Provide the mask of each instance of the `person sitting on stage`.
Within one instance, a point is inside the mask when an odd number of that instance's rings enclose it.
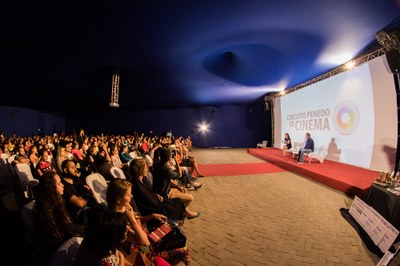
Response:
[[[305,133],[306,141],[304,148],[299,149],[298,157],[297,160],[299,164],[303,164],[304,162],[304,154],[306,154],[310,153],[314,151],[314,142],[312,138],[311,137],[309,132]]]
[[[283,140],[282,139],[283,146],[282,157],[285,157],[288,150],[292,148],[291,139],[288,133],[285,133],[285,136]]]

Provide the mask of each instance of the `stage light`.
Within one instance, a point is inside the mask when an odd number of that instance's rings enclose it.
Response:
[[[345,68],[348,70],[354,68],[356,64],[355,61],[352,60],[350,61],[345,64]]]
[[[200,131],[203,132],[204,132],[208,131],[208,125],[206,124],[201,124],[199,127]]]

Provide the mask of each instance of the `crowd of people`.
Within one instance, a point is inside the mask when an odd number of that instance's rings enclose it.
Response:
[[[148,233],[162,224],[170,222],[177,226],[182,226],[187,219],[191,220],[200,216],[200,212],[191,210],[190,205],[195,197],[188,191],[196,191],[204,186],[197,180],[203,176],[197,164],[196,158],[190,154],[193,148],[190,137],[185,138],[168,135],[151,137],[136,133],[129,135],[107,135],[87,136],[84,130],[76,134],[34,135],[29,137],[7,136],[0,134],[0,153],[12,158],[11,164],[29,164],[33,176],[40,182],[33,194],[34,205],[33,214],[38,244],[37,249],[48,263],[62,243],[75,236],[84,237],[78,253],[77,264],[82,265],[172,265],[178,262],[190,265],[189,247],[185,246],[168,250],[158,250],[149,239]],[[94,197],[94,191],[86,183],[86,177],[93,173],[100,173],[107,181],[107,203],[98,203]],[[124,171],[126,178],[115,178],[110,171],[112,167],[118,167]]]

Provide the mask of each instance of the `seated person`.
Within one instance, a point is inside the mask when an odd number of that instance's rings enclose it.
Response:
[[[126,177],[128,174],[128,169],[129,163],[122,163],[122,162],[119,155],[119,151],[116,145],[112,145],[110,148],[110,152],[111,164],[115,167],[117,167],[123,171]]]
[[[118,249],[119,245],[127,239],[128,225],[128,221],[123,213],[111,211],[103,211],[95,215],[91,216],[84,233],[84,238],[80,246],[78,251],[76,264],[81,266],[92,265],[134,265],[126,259],[122,252]]]
[[[38,153],[38,149],[36,145],[35,144],[31,146],[30,145],[29,154],[30,163],[33,167],[37,167],[36,166],[40,159]]]
[[[126,145],[121,145],[119,151],[120,151],[119,155],[120,159],[123,164],[125,163],[129,163],[133,158],[131,156],[129,152],[129,147]]]
[[[18,149],[18,152],[14,158],[13,164],[24,163],[30,165],[30,160],[28,156],[25,151],[24,147],[22,146],[21,145]]]
[[[73,142],[73,147],[71,151],[71,152],[74,157],[74,159],[77,163],[82,164],[84,160],[84,155],[82,151],[82,145],[81,145],[76,141]]]
[[[34,217],[35,227],[40,245],[39,249],[43,251],[44,255],[47,259],[51,259],[56,250],[67,240],[72,237],[77,236],[83,237],[84,227],[75,223],[67,210],[62,197],[64,190],[64,186],[61,181],[61,178],[54,172],[44,172],[38,187],[34,205]]]
[[[306,154],[310,153],[314,151],[314,142],[310,135],[311,134],[307,132],[305,135],[306,139],[306,142],[304,148],[299,149],[298,157],[297,160],[299,164],[303,164],[304,162],[304,154]]]
[[[155,193],[160,195],[164,198],[180,198],[184,202],[185,206],[189,206],[194,199],[192,195],[188,193],[185,187],[179,185],[178,183],[170,180],[174,180],[178,181],[182,176],[182,171],[180,166],[176,159],[172,158],[172,150],[169,148],[160,148],[155,152],[158,156],[158,162],[154,164],[153,169],[153,190]],[[175,162],[175,167],[171,162],[173,159]]]
[[[139,253],[147,250],[149,260],[154,261],[157,256],[171,262],[177,258],[181,259],[187,266],[190,262],[189,251],[187,247],[160,252],[159,254],[154,252],[150,246],[151,243],[147,235],[149,233],[146,228],[141,224],[151,219],[155,219],[161,222],[165,222],[167,218],[163,215],[154,213],[148,216],[144,222],[143,218],[133,209],[131,203],[135,204],[132,200],[132,184],[128,181],[124,179],[115,179],[110,182],[107,191],[107,198],[108,208],[113,211],[119,212],[124,214],[128,221],[128,230],[127,243],[129,248],[129,252],[138,257]]]
[[[285,157],[288,150],[290,150],[292,148],[291,139],[288,133],[285,133],[284,139],[282,141],[283,144],[282,157]]]
[[[70,160],[65,160],[62,164],[62,182],[64,186],[64,192],[63,197],[65,200],[67,209],[76,222],[83,224],[85,223],[85,213],[88,207],[98,205],[94,198],[92,189],[82,181],[81,174],[77,169],[74,161]]]
[[[164,198],[160,195],[156,194],[152,189],[150,184],[146,177],[147,176],[148,168],[146,163],[144,159],[136,159],[131,162],[129,170],[130,180],[133,185],[133,196],[139,210],[143,215],[149,215],[153,213],[159,213],[176,220],[183,220],[186,216],[189,220],[197,217],[201,214],[198,212],[194,212],[188,209],[183,203],[181,199],[177,198],[170,199],[168,198]]]
[[[111,169],[113,166],[111,163],[111,159],[109,154],[107,145],[103,143],[99,148],[99,152],[95,155],[94,159],[94,163],[95,167],[100,174],[107,180],[109,181],[113,179],[114,178],[111,173]]]
[[[49,158],[48,151],[44,148],[39,151],[39,153],[40,159],[36,166],[36,170],[37,174],[39,177],[40,178],[45,172],[54,171],[54,169],[52,165],[49,161],[48,156]]]
[[[72,141],[66,140],[60,140],[60,142],[58,146],[56,158],[56,169],[57,173],[61,174],[62,173],[62,169],[61,165],[64,160],[74,160],[74,157],[72,153]]]

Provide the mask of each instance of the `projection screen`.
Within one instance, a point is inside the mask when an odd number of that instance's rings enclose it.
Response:
[[[315,147],[328,146],[328,153],[326,160],[341,162],[378,171],[393,171],[397,144],[397,115],[396,94],[393,75],[390,71],[385,56],[381,56],[354,68],[283,96],[273,98],[274,128],[274,148],[282,148],[282,140],[286,132],[291,135],[292,145],[304,145],[305,132],[309,132],[315,143]]]

